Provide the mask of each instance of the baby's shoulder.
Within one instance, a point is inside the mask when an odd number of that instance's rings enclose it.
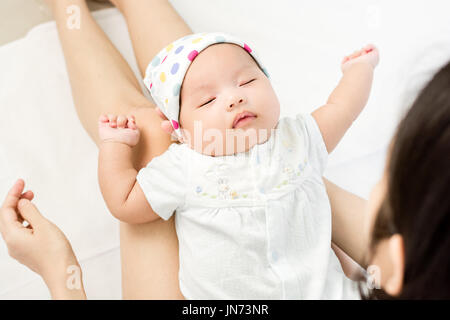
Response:
[[[291,140],[292,142],[296,141],[299,142],[304,140],[308,135],[308,127],[310,124],[311,120],[314,121],[310,114],[298,114],[294,117],[284,117],[280,119],[276,127],[278,139],[283,140]]]
[[[328,152],[319,127],[314,117],[310,114],[298,114],[293,118],[283,118],[280,122],[280,132],[279,136],[282,143],[280,144],[288,144],[293,148],[302,150],[305,158],[314,168],[318,169],[322,176],[328,157]]]
[[[181,167],[183,163],[183,149],[182,144],[172,143],[165,152],[160,155],[155,157],[149,162],[147,166],[156,167],[154,166],[163,167],[168,167],[166,166],[175,167]]]
[[[304,126],[306,126],[311,119],[313,119],[312,114],[300,113],[293,116],[287,116],[280,119],[277,125],[277,128],[281,129],[290,130],[303,130]]]

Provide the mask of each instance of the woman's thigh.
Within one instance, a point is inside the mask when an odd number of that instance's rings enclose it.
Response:
[[[141,131],[141,140],[134,150],[134,162],[136,169],[142,168],[154,157],[166,151],[171,142],[170,137],[160,129],[161,120],[156,113],[153,104],[142,94],[139,83],[127,63],[93,18],[84,0],[54,0],[48,2],[52,8],[64,54],[77,113],[82,124],[95,143],[99,144],[97,125],[100,114],[133,114]],[[173,221],[166,222],[161,220],[147,225],[121,225],[121,249],[123,268],[122,276],[123,282],[124,298],[156,299],[161,298],[176,298],[181,296],[178,286],[178,244]],[[160,0],[148,1],[121,1],[123,10],[126,14],[132,33],[141,71],[161,45],[174,40],[182,34],[189,33],[189,29],[167,1]],[[79,29],[67,29],[67,10],[69,6],[78,6],[81,22]],[[159,29],[164,30],[164,34],[152,35]],[[148,31],[142,34],[141,29]]]
[[[122,291],[124,299],[184,299],[180,292],[178,278],[178,240],[176,236],[174,222],[174,216],[168,221],[160,220],[147,224],[133,225],[121,223],[120,230],[121,253],[122,269]]]
[[[159,220],[155,222],[143,225],[131,225],[121,224],[121,251],[123,298],[128,299],[182,299],[178,283],[178,241],[175,230],[174,216],[168,221]],[[125,17],[141,74],[144,75],[147,65],[158,51],[169,43],[192,32],[189,27],[177,13],[167,0],[113,0]],[[171,143],[169,135],[165,134],[160,128],[161,121],[152,108],[138,108],[133,110],[138,125],[141,130],[141,141],[136,150],[136,165],[137,169],[144,167],[152,158],[164,152]]]
[[[179,264],[178,253],[178,243],[173,216],[170,220],[166,221],[160,219],[151,223],[135,225],[121,223],[120,228],[121,257],[122,269],[122,290],[124,299],[183,299],[178,284],[178,268]],[[170,136],[160,129],[161,120],[153,107],[130,108],[131,113],[135,116],[137,124],[141,131],[141,140],[136,147],[134,163],[137,169],[144,167],[152,158],[165,152],[171,143]]]

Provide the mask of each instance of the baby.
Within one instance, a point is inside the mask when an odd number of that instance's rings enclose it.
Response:
[[[370,91],[374,69],[378,63],[378,50],[370,45],[345,58],[342,63],[343,77],[325,105],[308,115],[280,119],[280,106],[266,70],[252,48],[237,38],[223,33],[201,33],[179,39],[162,50],[149,65],[144,81],[159,109],[167,116],[180,143],[173,143],[166,152],[155,158],[137,173],[132,164],[132,148],[139,142],[139,130],[132,116],[100,116],[99,133],[101,140],[99,159],[99,180],[102,193],[110,211],[116,218],[129,223],[145,223],[161,218],[167,221],[176,210],[175,222],[179,245],[179,278],[181,291],[186,299],[346,299],[359,297],[356,287],[344,274],[331,246],[331,210],[322,177],[328,156],[366,104]]]

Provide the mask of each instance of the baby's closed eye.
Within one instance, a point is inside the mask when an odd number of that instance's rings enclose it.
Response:
[[[254,79],[252,79],[241,84],[240,86],[246,85],[256,80],[256,78]]]
[[[201,104],[199,107],[205,106],[206,105],[210,103],[215,100],[215,98],[211,98],[213,99],[209,99],[206,103]]]
[[[252,78],[252,79],[244,81],[244,82],[239,85],[239,87],[247,85],[257,80],[257,78]],[[198,108],[200,108],[204,106],[209,104],[215,100],[217,98],[211,98],[207,99],[205,103],[200,104]]]

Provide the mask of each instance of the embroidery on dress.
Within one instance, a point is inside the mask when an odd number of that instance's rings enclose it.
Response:
[[[204,177],[211,182],[216,186],[216,192],[212,191],[208,192],[203,190],[202,186],[196,186],[196,195],[200,197],[208,198],[213,199],[228,200],[232,200],[240,198],[246,199],[249,195],[245,193],[241,195],[229,185],[229,181],[226,174],[229,169],[229,165],[225,163],[220,163],[218,164],[214,164],[210,169],[205,172]]]
[[[287,161],[283,155],[276,155],[276,159],[278,162],[281,169],[281,179],[280,183],[273,188],[278,190],[295,183],[301,175],[304,170],[306,166],[306,160],[299,162],[296,167],[292,165],[289,161]],[[292,145],[286,141],[283,141],[283,145],[287,150],[289,155],[292,151]]]
[[[281,141],[283,151],[273,157],[272,164],[276,167],[277,173],[273,173],[279,177],[277,184],[270,188],[261,185],[258,189],[259,193],[264,194],[283,189],[288,186],[296,183],[305,169],[307,164],[306,159],[298,160],[294,162],[286,160],[294,156],[294,144],[290,141],[285,139]],[[225,200],[248,199],[249,193],[240,194],[235,190],[229,180],[227,173],[231,166],[225,162],[213,164],[204,174],[204,178],[211,183],[211,190],[204,190],[204,186],[196,186],[195,193],[198,197],[204,198]],[[259,150],[257,150],[253,164],[260,167],[264,158],[261,159]]]

